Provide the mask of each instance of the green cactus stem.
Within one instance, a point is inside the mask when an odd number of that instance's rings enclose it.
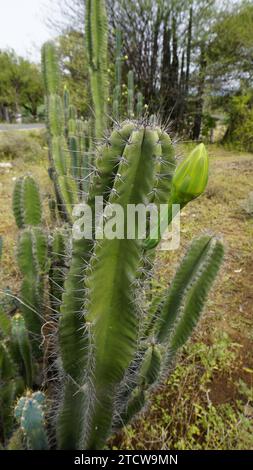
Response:
[[[12,330],[11,334],[12,338],[12,344],[14,347],[17,355],[21,357],[18,363],[23,365],[25,372],[24,377],[25,375],[25,384],[27,387],[31,387],[33,383],[33,367],[31,351],[31,347],[24,319],[18,312],[12,319]]]
[[[138,119],[140,119],[143,114],[143,109],[144,105],[143,100],[143,96],[141,92],[138,92],[137,95],[136,113]]]
[[[41,392],[39,397],[34,394],[27,392],[26,396],[20,398],[15,408],[15,417],[19,423],[27,441],[28,448],[32,450],[48,450],[48,440],[45,428],[44,408],[43,410],[44,402],[43,395]]]
[[[86,3],[86,39],[90,77],[90,83],[93,101],[95,116],[95,132],[97,138],[102,138],[106,126],[106,115],[108,92],[107,65],[108,26],[107,21],[105,2],[104,0],[88,0]]]
[[[127,101],[128,117],[131,119],[133,119],[134,115],[134,74],[132,70],[131,69],[128,73],[127,77],[128,79],[127,97]]]
[[[138,239],[117,239],[110,240],[105,239],[95,246],[94,256],[91,262],[91,271],[87,281],[89,289],[87,320],[91,323],[91,336],[94,343],[94,366],[92,372],[92,387],[95,403],[87,409],[87,428],[85,440],[85,448],[95,449],[100,448],[111,429],[114,402],[113,398],[116,393],[116,389],[132,359],[136,348],[138,325],[138,316],[133,306],[134,283],[142,249]],[[156,130],[147,127],[133,131],[129,143],[125,144],[122,160],[119,165],[118,172],[122,177],[115,179],[114,189],[109,199],[110,204],[116,202],[123,207],[126,215],[127,205],[132,204],[145,203],[152,188],[154,171],[154,163],[153,158],[159,138]]]
[[[31,337],[33,349],[38,355],[39,351],[38,346],[41,335],[41,328],[43,323],[44,285],[44,280],[43,278],[48,269],[47,246],[47,240],[43,231],[39,228],[33,228],[25,229],[21,234],[18,243],[18,251],[17,255],[19,267],[23,277],[21,288],[21,299],[20,308],[24,316],[25,322]]]
[[[35,226],[41,224],[42,213],[41,212],[41,202],[38,187],[35,181],[32,176],[26,176],[18,179],[15,184],[13,195],[13,211],[16,222],[18,228],[23,228],[26,226]]]

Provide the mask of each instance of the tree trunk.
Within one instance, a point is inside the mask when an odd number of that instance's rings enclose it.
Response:
[[[192,140],[198,140],[200,136],[202,120],[203,111],[204,97],[205,83],[206,67],[207,65],[205,49],[205,45],[203,42],[200,47],[200,57],[199,78],[197,91],[196,104],[196,108],[193,127],[192,132]]]
[[[185,97],[189,96],[188,95],[189,87],[190,67],[191,57],[192,37],[192,25],[193,13],[193,9],[191,5],[189,15],[188,29],[187,36],[187,41],[186,60],[186,65],[185,84]]]

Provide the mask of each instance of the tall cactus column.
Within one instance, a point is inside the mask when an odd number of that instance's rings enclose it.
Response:
[[[61,308],[61,315],[59,329],[59,339],[64,371],[66,375],[64,396],[59,415],[59,427],[58,440],[60,448],[69,448],[70,444],[74,448],[78,448],[83,426],[82,417],[80,410],[80,403],[84,398],[80,392],[84,379],[84,371],[87,361],[88,344],[87,329],[85,324],[84,309],[85,293],[84,278],[87,265],[91,256],[94,240],[83,239],[79,240],[74,239],[70,269],[65,282]],[[107,144],[99,147],[96,163],[97,171],[91,186],[87,202],[92,209],[94,217],[96,196],[103,196],[105,201],[109,199],[110,191],[114,183],[115,172],[119,163],[119,158],[123,153],[125,143],[129,138],[134,127],[133,123],[126,123],[123,127],[113,132]],[[92,231],[95,232],[95,226]]]
[[[124,239],[104,240],[96,245],[87,282],[89,290],[88,301],[87,321],[91,323],[91,340],[94,350],[94,365],[90,371],[92,384],[90,392],[96,402],[89,406],[85,420],[87,423],[85,431],[85,448],[92,449],[100,449],[111,428],[115,397],[117,387],[123,376],[125,371],[133,357],[136,347],[139,319],[138,312],[134,307],[134,285],[141,254],[141,245],[139,239],[127,239],[126,227],[124,227]],[[127,204],[147,203],[148,196],[153,186],[154,174],[154,162],[153,155],[157,153],[157,147],[160,148],[158,132],[154,129],[148,127],[133,131],[129,140],[125,144],[123,153],[109,201],[109,206],[115,203],[120,204],[124,211],[124,225],[126,225]]]
[[[68,145],[68,129],[66,127],[69,122],[76,120],[70,119],[66,122],[69,116],[66,116],[66,106],[68,103],[68,95],[66,89],[64,93],[64,99],[62,100],[60,94],[60,76],[58,63],[56,49],[53,43],[49,41],[44,44],[42,50],[42,55],[43,75],[46,94],[47,125],[48,133],[49,157],[51,167],[49,172],[54,184],[54,186],[60,218],[68,222],[72,222],[72,211],[73,205],[77,202],[78,190],[78,186],[72,174],[77,171],[78,163],[74,163],[78,153],[74,153],[74,162],[71,161],[71,156]]]
[[[48,269],[47,246],[47,238],[40,226],[42,218],[40,197],[37,185],[31,176],[27,176],[18,179],[15,185],[13,196],[13,210],[17,226],[22,230],[19,237],[17,255],[18,265],[23,277],[21,288],[21,303],[20,308],[24,315],[26,325],[31,335],[33,349],[37,356],[41,354],[38,346],[40,342],[41,334],[41,329],[43,322],[44,314],[43,310],[44,306],[44,276]]]
[[[106,115],[108,92],[107,65],[108,30],[105,2],[104,0],[87,0],[86,5],[86,40],[88,55],[90,78],[90,83],[93,101],[95,116],[95,132],[97,139],[102,137],[106,127]]]

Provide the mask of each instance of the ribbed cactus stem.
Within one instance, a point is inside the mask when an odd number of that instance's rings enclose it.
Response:
[[[66,147],[66,141],[64,137],[62,136],[54,136],[52,139],[52,152],[56,171],[59,176],[64,175],[66,175],[67,171],[67,157],[69,156],[68,151]]]
[[[60,78],[56,48],[53,42],[49,41],[43,45],[42,50],[42,74],[44,81],[44,85],[47,95],[54,94],[58,93],[59,91]]]
[[[127,102],[128,116],[131,120],[134,116],[134,74],[132,70],[130,70],[127,75],[128,81],[127,98]]]
[[[27,393],[25,397],[20,398],[15,408],[15,416],[17,420],[20,424],[22,430],[27,440],[28,448],[32,450],[48,450],[48,440],[45,428],[44,408],[43,408],[44,404],[42,400],[42,393],[37,399],[36,394]]]
[[[54,313],[55,314],[59,313],[63,292],[63,288],[66,274],[67,270],[67,234],[59,229],[54,231],[52,243],[50,249],[50,257],[51,261],[49,275],[49,287],[50,285],[49,293],[51,305]]]
[[[102,446],[111,428],[115,394],[117,386],[121,380],[125,371],[133,357],[136,346],[138,326],[138,316],[133,306],[134,283],[141,254],[141,246],[138,239],[105,239],[96,245],[91,264],[91,271],[86,282],[89,288],[87,320],[91,323],[91,334],[94,344],[94,366],[91,372],[92,376],[95,405],[90,406],[87,411],[87,421],[85,441],[85,448],[96,449]],[[154,172],[154,162],[153,158],[158,142],[158,132],[154,129],[146,127],[133,131],[129,141],[125,143],[123,154],[118,170],[119,178],[115,178],[114,189],[109,199],[109,203],[117,203],[121,205],[124,211],[124,220],[126,220],[127,204],[145,203],[153,184]]]
[[[60,96],[56,94],[51,94],[50,96],[49,94],[48,115],[48,119],[50,132],[52,137],[55,136],[59,136],[64,135],[64,112],[62,104],[62,101]]]
[[[68,219],[71,223],[72,221],[72,213],[74,205],[77,204],[78,200],[78,196],[77,187],[75,180],[73,179],[71,175],[60,175],[58,178],[58,182],[57,182],[59,189],[64,201],[64,206],[66,209],[68,215]]]
[[[26,176],[18,179],[15,184],[13,195],[13,211],[18,228],[23,228],[28,225],[33,226],[40,225],[42,216],[41,211],[41,204],[39,191],[36,183],[32,176]]]
[[[122,42],[122,36],[121,32],[118,28],[116,31],[116,37],[115,58],[115,84],[113,96],[113,117],[117,120],[121,119],[120,118],[121,98],[121,91],[122,69],[122,58],[121,54]]]
[[[144,107],[143,100],[143,96],[141,92],[138,92],[137,95],[136,113],[138,119],[140,119],[143,113],[143,105]]]
[[[116,29],[116,38],[115,57],[115,80],[116,86],[121,86],[122,74],[122,50],[121,52],[122,46],[122,33],[120,29]]]
[[[134,416],[140,412],[145,404],[146,400],[146,390],[151,386],[158,380],[160,372],[162,359],[161,353],[159,347],[155,343],[151,343],[147,348],[145,354],[144,352],[141,362],[139,357],[140,364],[136,371],[137,373],[136,375],[137,379],[136,384],[131,393],[131,387],[130,390],[130,394],[128,400],[122,410],[120,414],[120,419],[117,415],[116,427],[122,427],[122,425],[126,425]],[[124,401],[126,398],[124,396]]]
[[[43,323],[43,299],[44,283],[43,276],[46,272],[48,268],[47,251],[47,240],[44,233],[40,228],[33,228],[24,230],[20,236],[18,244],[18,264],[23,277],[21,288],[21,303],[20,307],[24,316],[26,325],[31,336],[32,345],[37,354],[39,353],[38,344],[39,346],[41,331],[41,327]]]
[[[220,241],[210,236],[205,235],[194,241],[180,265],[170,287],[161,296],[156,309],[152,313],[146,333],[151,338],[151,344],[146,350],[145,354],[138,352],[135,367],[135,374],[131,377],[132,389],[128,386],[120,397],[123,402],[119,415],[116,415],[115,424],[116,428],[128,423],[135,413],[139,412],[145,403],[144,392],[159,380],[160,372],[166,373],[178,349],[183,346],[191,334],[199,319],[208,293],[218,272],[223,256],[223,247]]]
[[[88,0],[86,3],[86,39],[90,77],[90,83],[92,95],[95,114],[95,125],[96,137],[101,138],[103,135],[106,125],[106,113],[108,93],[107,66],[107,56],[108,28],[105,3],[105,0]]]
[[[12,319],[12,342],[14,343],[15,347],[19,354],[21,359],[20,363],[23,363],[25,371],[25,385],[28,387],[32,387],[33,381],[33,367],[31,351],[31,347],[24,319],[20,314],[16,314]]]
[[[81,165],[80,160],[80,150],[79,146],[78,137],[73,135],[72,134],[69,138],[69,147],[71,159],[71,173],[74,178],[79,186],[80,182],[80,169]]]
[[[61,308],[61,315],[59,331],[59,337],[64,370],[71,378],[66,381],[63,404],[59,416],[59,427],[58,440],[60,448],[75,448],[78,446],[82,431],[82,422],[78,428],[76,422],[72,417],[80,408],[80,394],[75,383],[82,384],[83,382],[84,369],[87,361],[87,351],[89,336],[85,336],[84,332],[85,322],[82,314],[84,306],[85,294],[83,278],[86,270],[86,264],[90,259],[93,242],[92,240],[80,239],[82,240],[73,240],[73,246],[71,266],[65,282]],[[92,209],[94,217],[95,211],[95,196],[103,196],[107,201],[114,182],[116,169],[119,164],[119,157],[123,154],[125,143],[129,138],[134,127],[134,123],[126,123],[123,127],[117,130],[113,131],[108,143],[99,148],[96,163],[97,172],[93,180],[88,197],[87,202]],[[73,399],[72,401],[68,400],[72,393]],[[72,432],[73,438],[70,443],[70,436]],[[79,438],[76,437],[79,431]],[[73,389],[77,392],[73,393]]]
[[[16,378],[17,374],[17,367],[13,359],[12,352],[6,343],[2,340],[0,343],[0,419],[1,439],[4,442],[6,442],[10,436],[13,426],[13,419],[12,410],[14,401],[18,392],[19,392]]]
[[[68,137],[68,128],[69,110],[70,100],[69,91],[66,85],[64,86],[63,99],[64,118],[64,126],[65,128],[64,135],[67,140]]]
[[[214,281],[220,267],[223,258],[224,250],[222,243],[218,240],[214,238],[210,238],[209,242],[199,262],[198,268],[193,275],[192,281],[189,287],[185,292],[183,313],[180,318],[177,324],[176,322],[175,329],[171,337],[169,346],[171,351],[175,352],[184,344],[191,334],[193,329],[196,325],[202,312],[208,293]]]

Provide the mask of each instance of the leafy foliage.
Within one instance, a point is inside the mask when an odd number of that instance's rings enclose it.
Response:
[[[18,56],[12,51],[0,51],[0,120],[9,120],[13,118],[16,113],[27,112],[34,118],[37,116],[37,109],[43,102],[43,89],[41,73],[36,65]]]

